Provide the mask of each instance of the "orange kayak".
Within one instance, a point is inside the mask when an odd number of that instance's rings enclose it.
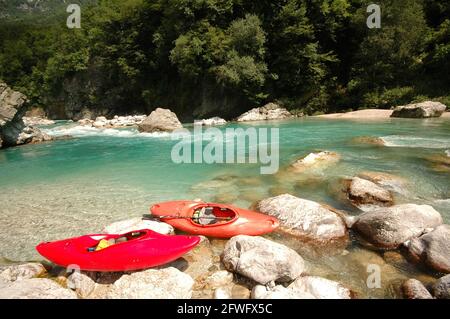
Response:
[[[248,235],[255,236],[265,234],[271,232],[279,226],[278,220],[274,217],[263,214],[257,212],[228,205],[195,201],[170,201],[156,204],[149,209],[152,215],[180,230],[193,234],[219,238],[229,238],[238,235]]]

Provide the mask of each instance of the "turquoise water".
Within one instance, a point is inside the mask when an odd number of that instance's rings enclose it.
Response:
[[[144,214],[153,203],[166,200],[201,198],[205,200],[231,203],[247,208],[254,202],[263,198],[287,192],[300,197],[326,203],[352,214],[361,213],[342,198],[339,187],[341,178],[353,176],[363,171],[375,171],[391,173],[405,179],[407,185],[395,194],[396,203],[425,203],[434,206],[450,223],[450,173],[435,164],[429,157],[448,158],[450,151],[450,120],[445,118],[424,120],[390,119],[364,121],[306,118],[297,120],[244,124],[229,124],[219,128],[223,133],[228,128],[279,128],[280,172],[274,175],[260,175],[260,164],[174,164],[171,159],[171,150],[178,140],[172,140],[170,134],[139,134],[134,128],[102,130],[83,128],[71,123],[61,122],[44,130],[56,136],[70,134],[75,138],[37,145],[28,145],[0,151],[0,257],[16,261],[39,259],[33,247],[39,242],[99,231],[111,222]],[[367,292],[361,282],[365,272],[355,266],[360,259],[376,257],[352,244],[349,255],[309,261],[315,265],[312,272],[349,283],[364,296],[385,297],[390,295],[388,286],[381,292]],[[341,161],[327,168],[317,168],[296,176],[287,175],[285,168],[296,159],[316,150],[334,151],[341,155]],[[381,146],[356,143],[351,139],[361,136],[382,137],[387,145]],[[395,279],[418,271],[409,269],[394,274]]]
[[[135,129],[103,130],[81,128],[72,124],[61,123],[44,129],[54,135],[73,134],[76,138],[37,145],[29,145],[0,151],[0,219],[0,256],[16,260],[36,257],[32,247],[40,241],[58,238],[90,231],[100,231],[103,226],[115,220],[145,214],[152,203],[165,200],[198,198],[232,203],[246,207],[256,200],[286,191],[298,196],[330,204],[354,214],[359,213],[337,195],[335,190],[340,178],[352,176],[366,170],[386,172],[406,178],[408,182],[407,190],[396,197],[398,202],[429,203],[440,211],[446,220],[450,220],[449,200],[450,191],[449,174],[434,169],[427,157],[435,155],[447,156],[450,148],[450,121],[446,119],[414,120],[397,119],[363,121],[307,118],[292,121],[257,123],[244,125],[230,124],[219,128],[224,132],[229,127],[279,128],[280,170],[297,158],[317,150],[335,151],[342,157],[340,162],[324,170],[311,171],[300,181],[280,178],[276,175],[260,175],[260,164],[174,164],[171,159],[171,149],[177,142],[168,134],[139,134]],[[376,146],[353,143],[352,138],[361,136],[382,136],[388,146]]]

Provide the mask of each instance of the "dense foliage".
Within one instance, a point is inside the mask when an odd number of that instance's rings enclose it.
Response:
[[[44,106],[54,117],[79,117],[86,108],[98,114],[148,112],[158,106],[168,106],[185,118],[214,115],[229,117],[268,101],[276,101],[291,109],[309,113],[337,111],[368,107],[384,107],[430,98],[450,104],[450,2],[427,0],[379,0],[382,16],[380,29],[369,29],[366,25],[368,1],[360,0],[115,0],[81,1],[82,29],[68,29],[65,24],[67,15],[63,1],[52,0],[40,1],[43,8],[21,16],[14,10],[22,1],[9,1],[15,5],[6,9],[4,1],[0,0],[0,7],[3,11],[0,32],[0,78],[28,95],[34,104]]]

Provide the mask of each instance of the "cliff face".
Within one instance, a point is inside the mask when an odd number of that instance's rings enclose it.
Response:
[[[244,97],[228,89],[214,85],[205,80],[194,87],[187,87],[186,83],[176,82],[153,94],[146,96],[146,88],[137,86],[131,91],[110,82],[93,66],[86,71],[63,81],[57,96],[45,97],[45,109],[48,117],[54,119],[71,119],[75,121],[86,118],[93,119],[99,116],[110,118],[116,115],[149,114],[159,107],[168,108],[175,112],[182,122],[191,122],[195,119],[202,119],[217,116],[228,119],[234,118],[246,111],[257,106]]]

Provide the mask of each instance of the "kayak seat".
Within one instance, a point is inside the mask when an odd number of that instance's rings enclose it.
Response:
[[[202,207],[201,209],[195,211],[193,217],[193,222],[203,225],[210,225],[215,224],[221,222],[225,222],[234,218],[237,215],[232,210],[225,208],[215,207],[210,206],[206,207]]]
[[[90,252],[99,251],[113,245],[125,242],[135,239],[136,239],[146,234],[143,232],[132,232],[116,238],[102,239],[98,242],[96,246],[88,248],[89,253]]]

